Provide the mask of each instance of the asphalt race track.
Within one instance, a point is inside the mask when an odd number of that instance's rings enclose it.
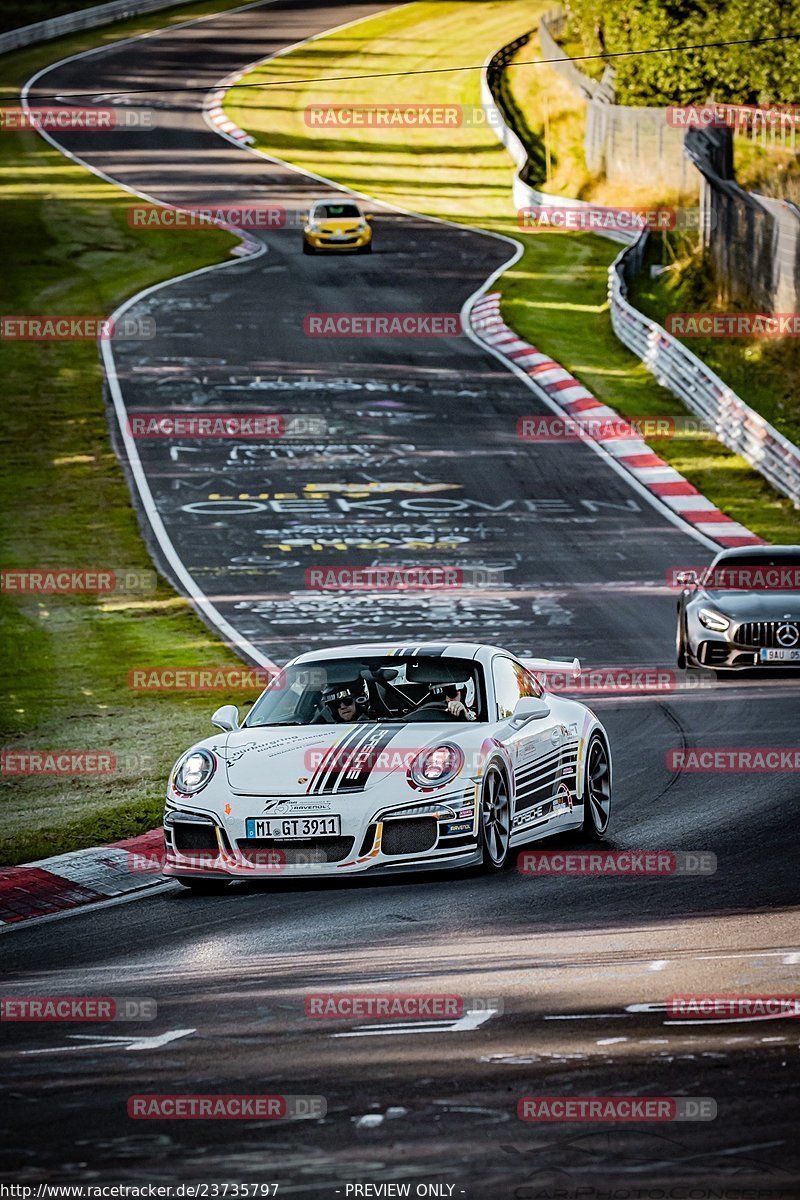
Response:
[[[6,1026],[0,1050],[7,1109],[0,1181],[277,1181],[281,1194],[332,1198],[361,1183],[437,1184],[456,1198],[568,1196],[683,1196],[678,1187],[745,1189],[776,1197],[800,1195],[796,1092],[797,1035],[791,1020],[671,1023],[662,1006],[668,995],[690,993],[787,994],[797,990],[798,781],[791,774],[707,775],[667,771],[666,750],[694,746],[790,746],[797,740],[799,685],[781,677],[678,687],[651,697],[601,696],[595,706],[611,732],[616,782],[612,847],[714,852],[715,875],[648,879],[438,875],[329,883],[237,885],[222,897],[192,897],[176,887],[0,935],[8,993],[81,992],[155,997],[157,1020],[78,1035],[64,1025]],[[296,218],[326,187],[223,140],[202,119],[203,91],[172,93],[175,79],[207,89],[241,66],[384,5],[277,3],[216,17],[57,66],[41,78],[30,96],[151,87],[159,122],[154,130],[58,134],[63,147],[127,187],[172,204],[274,201],[288,211],[287,227],[260,235],[267,253],[169,285],[140,300],[127,314],[155,319],[154,338],[115,339],[114,358],[128,414],[201,406],[325,421],[325,435],[249,443],[139,441],[148,486],[177,557],[256,660],[282,662],[303,649],[368,639],[488,640],[522,653],[580,658],[589,665],[673,665],[675,605],[665,581],[670,568],[707,562],[712,550],[674,525],[583,444],[528,445],[514,434],[518,416],[545,410],[523,384],[468,338],[315,340],[302,332],[306,314],[330,310],[455,312],[513,252],[499,239],[375,206],[375,253],[346,260],[304,257]],[[306,992],[359,984],[387,991],[458,993],[492,1012],[458,1027],[369,1029],[366,1022],[313,1021],[303,1014]],[[519,1096],[564,1094],[713,1097],[717,1119],[656,1125],[534,1125],[516,1119]],[[414,565],[424,561],[503,571],[504,586],[467,588],[432,598],[317,593],[304,587],[308,567],[383,562]],[[133,1093],[309,1094],[326,1098],[327,1116],[293,1121],[131,1121],[125,1105]],[[154,557],[167,576],[175,572],[142,516]]]

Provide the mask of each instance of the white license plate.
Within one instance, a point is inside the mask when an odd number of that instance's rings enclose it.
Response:
[[[272,838],[288,840],[340,835],[340,815],[309,815],[304,817],[258,818],[247,818],[246,823],[246,836],[253,839]]]
[[[796,662],[800,663],[800,647],[793,648],[762,648],[760,652],[761,662]]]

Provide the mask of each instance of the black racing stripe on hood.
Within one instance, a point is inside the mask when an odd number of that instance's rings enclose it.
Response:
[[[324,780],[320,780],[314,790],[314,794],[332,794],[342,791],[364,791],[381,752],[401,730],[403,726],[368,725],[365,730],[364,736],[348,745],[342,761]]]
[[[341,774],[341,757],[364,733],[364,725],[356,725],[338,741],[325,752],[312,777],[306,794],[317,794],[321,791],[330,790],[325,787],[329,776]]]

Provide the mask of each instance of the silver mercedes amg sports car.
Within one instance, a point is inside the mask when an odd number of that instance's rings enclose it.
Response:
[[[676,576],[682,588],[677,605],[677,659],[679,667],[705,666],[722,671],[783,667],[800,667],[800,545],[765,545],[723,550],[703,572],[685,571]]]

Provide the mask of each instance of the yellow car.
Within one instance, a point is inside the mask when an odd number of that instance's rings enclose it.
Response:
[[[372,249],[372,239],[371,216],[362,213],[357,203],[350,199],[338,201],[321,200],[314,203],[308,215],[303,235],[303,254],[310,254],[318,252],[345,252],[370,253]]]

